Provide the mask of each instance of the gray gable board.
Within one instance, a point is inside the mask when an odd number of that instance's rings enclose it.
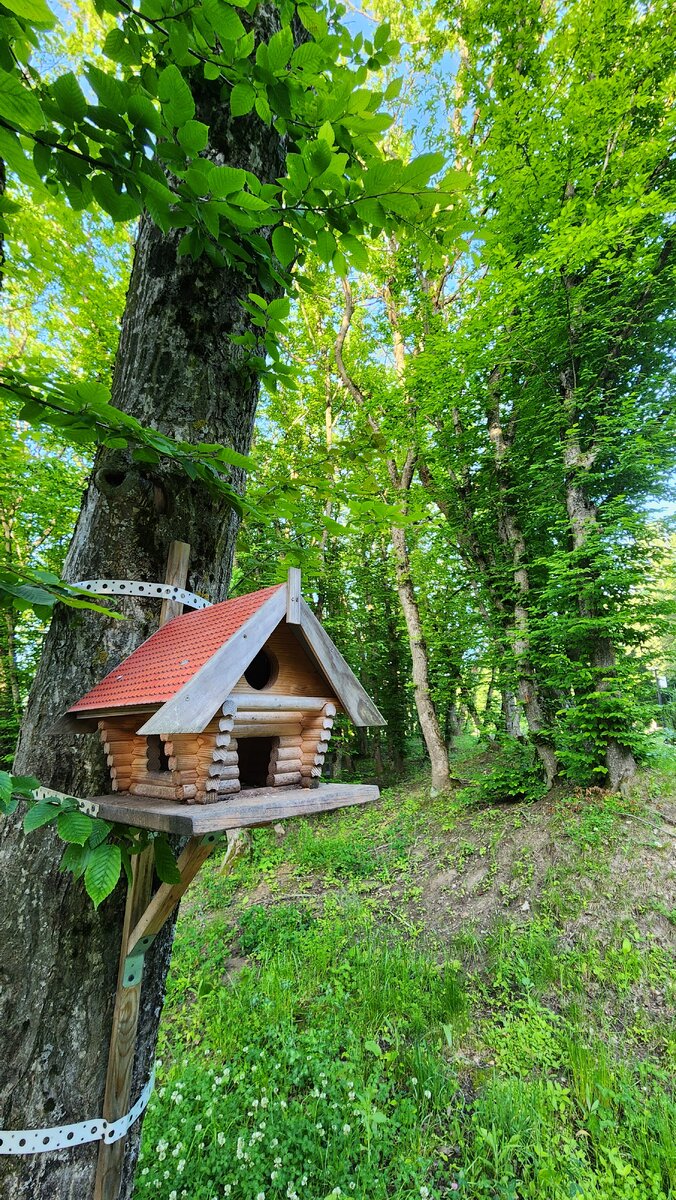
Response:
[[[347,663],[306,602],[301,599],[300,608],[300,639],[310,652],[317,665],[330,683],[347,714],[357,727],[385,726],[387,722],[363,688]]]
[[[158,709],[138,731],[140,735],[175,733],[201,733],[230,694],[252,660],[285,617],[287,609],[286,589],[280,589],[218,650],[174,696]],[[292,624],[293,631],[333,690],[347,714],[356,726],[384,726],[386,722],[306,603],[300,600],[300,622]]]

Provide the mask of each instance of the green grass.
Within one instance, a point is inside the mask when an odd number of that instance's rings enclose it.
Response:
[[[650,848],[652,832],[621,813],[656,821],[640,796],[621,804],[600,794],[563,796],[546,809],[530,805],[483,809],[439,797],[430,801],[426,787],[412,787],[372,808],[289,826],[283,839],[266,830],[255,834],[251,857],[227,880],[212,863],[179,927],[160,1042],[158,1085],[146,1118],[135,1197],[165,1200],[321,1200],[335,1195],[363,1200],[437,1200],[460,1195],[475,1200],[667,1200],[676,1194],[676,1110],[672,1090],[676,1050],[673,1016],[676,982],[672,949],[652,928],[656,919],[671,929],[660,885],[633,897],[628,880],[639,880],[639,868],[665,870],[662,850]],[[480,888],[452,893],[439,913],[431,884],[441,868],[454,870],[462,884],[475,864],[491,862]],[[528,843],[545,820],[554,854],[543,863],[542,843]]]

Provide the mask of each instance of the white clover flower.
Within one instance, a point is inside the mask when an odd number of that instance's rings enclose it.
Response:
[[[282,1164],[282,1160],[279,1156],[274,1158],[274,1166],[277,1170],[281,1168]]]
[[[225,1134],[220,1130],[217,1135],[217,1141],[219,1146],[224,1146],[226,1142],[226,1138]]]
[[[168,1200],[178,1200],[178,1194],[176,1190],[175,1189],[170,1192]]]
[[[342,1193],[342,1189],[338,1186],[332,1190],[331,1195],[334,1196],[340,1196],[344,1193]]]
[[[413,1086],[417,1085],[418,1081],[417,1077],[411,1077],[410,1082],[412,1086]]]
[[[149,1174],[149,1167],[144,1167],[141,1172],[141,1176],[145,1176]]]
[[[348,1098],[350,1101],[354,1101],[356,1097],[356,1093],[354,1091],[350,1091],[348,1094]]]
[[[347,1123],[345,1123],[342,1128],[343,1133],[344,1135],[348,1135],[351,1131],[351,1125]]]
[[[243,1158],[243,1148],[244,1142],[242,1137],[239,1137],[237,1141],[236,1154],[237,1159],[240,1160]]]
[[[163,1174],[163,1178],[164,1180],[168,1180],[171,1176],[170,1172],[166,1169]]]
[[[156,1146],[156,1152],[160,1153],[168,1149],[168,1142],[161,1139]]]
[[[422,1200],[426,1200],[429,1196],[429,1189],[424,1185],[420,1187],[419,1193]]]
[[[260,1102],[262,1108],[266,1108],[269,1104],[269,1100],[267,1096],[263,1095]]]
[[[232,1185],[228,1183],[224,1187],[223,1193],[224,1197],[229,1197],[232,1191]]]
[[[186,1164],[186,1159],[180,1159],[177,1165],[177,1173],[182,1174],[185,1168]]]
[[[427,1100],[431,1099],[432,1095],[431,1091],[427,1088],[424,1092],[424,1096]]]
[[[351,1181],[348,1186],[349,1186],[349,1190],[354,1191],[356,1187],[355,1181]]]
[[[270,1178],[274,1183],[274,1180],[278,1177],[279,1171],[275,1168],[270,1174]]]
[[[278,1138],[274,1137],[271,1141],[270,1146],[271,1144],[271,1148],[275,1148],[279,1145],[279,1141]]]
[[[265,1193],[261,1191],[257,1195],[256,1200],[265,1200]]]
[[[280,1103],[280,1108],[284,1110],[288,1107],[287,1104],[286,1100],[281,1100]]]

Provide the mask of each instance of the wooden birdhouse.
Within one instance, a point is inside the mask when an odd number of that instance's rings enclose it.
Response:
[[[384,726],[384,719],[300,594],[300,571],[291,571],[289,582],[174,617],[68,710],[69,728],[98,728],[106,752],[114,792],[190,804],[222,801],[244,789],[314,787],[320,779],[336,713],[344,712],[356,726]]]

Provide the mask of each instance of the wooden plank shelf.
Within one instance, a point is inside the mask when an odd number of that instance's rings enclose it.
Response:
[[[90,798],[98,807],[98,815],[105,820],[179,835],[195,837],[214,832],[260,826],[295,817],[306,816],[355,805],[363,805],[379,798],[379,788],[374,785],[324,783],[314,788],[285,787],[268,787],[247,789],[228,799],[206,804],[189,804],[137,795],[119,794],[96,796]]]

